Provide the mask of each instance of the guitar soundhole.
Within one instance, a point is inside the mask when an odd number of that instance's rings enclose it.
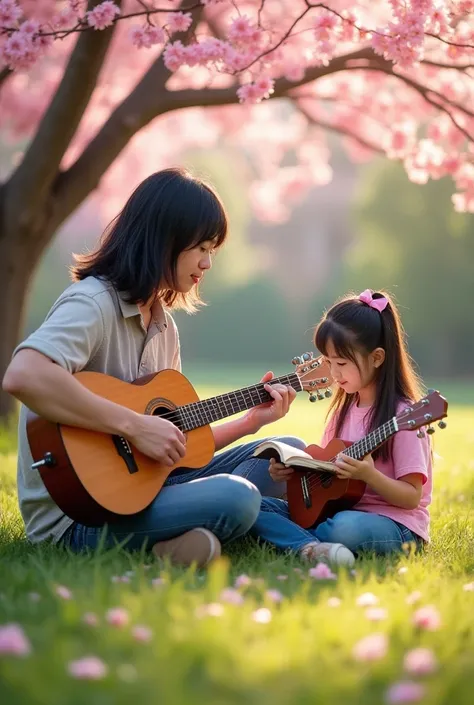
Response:
[[[175,409],[164,406],[156,406],[151,413],[154,415],[162,417],[168,420],[175,425],[181,430],[184,430],[181,416],[178,409]]]

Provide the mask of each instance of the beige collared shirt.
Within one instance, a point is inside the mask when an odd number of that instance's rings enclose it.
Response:
[[[15,349],[14,354],[25,348],[31,348],[45,355],[73,374],[82,370],[101,372],[129,382],[141,376],[167,368],[181,370],[179,338],[175,322],[169,313],[157,302],[153,305],[151,321],[147,331],[137,305],[128,304],[109,283],[89,276],[84,280],[73,284],[61,294],[51,309],[42,325]],[[45,488],[38,471],[30,469],[33,462],[26,433],[26,419],[27,409],[22,405],[20,413],[17,484],[20,509],[26,528],[28,538],[35,543],[49,538],[57,542],[72,523],[53,501]]]

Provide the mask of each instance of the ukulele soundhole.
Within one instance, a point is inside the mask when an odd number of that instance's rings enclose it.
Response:
[[[329,473],[322,473],[321,476],[321,486],[326,489],[327,488],[331,486],[333,481],[333,476]]]

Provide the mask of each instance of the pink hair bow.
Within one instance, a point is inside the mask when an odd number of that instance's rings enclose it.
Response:
[[[388,301],[386,297],[373,298],[372,291],[369,289],[367,289],[358,296],[359,300],[373,308],[381,312],[387,307]]]

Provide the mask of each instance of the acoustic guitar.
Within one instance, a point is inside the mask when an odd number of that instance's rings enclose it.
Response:
[[[287,483],[287,497],[290,515],[293,521],[305,529],[318,524],[340,511],[350,509],[361,500],[366,488],[366,483],[360,480],[337,478],[332,470],[315,470],[303,471],[295,471]],[[339,439],[332,439],[324,449],[314,444],[305,448],[305,452],[312,456],[316,461],[334,462],[338,454],[342,452],[352,458],[360,460],[383,444],[397,432],[406,430],[411,431],[428,425],[427,433],[431,435],[435,430],[430,424],[447,416],[448,402],[437,391],[433,391],[424,398],[403,410],[399,415],[392,418],[360,440],[352,444]],[[440,421],[439,428],[445,428],[447,423]],[[422,437],[425,433],[420,430],[417,436]]]
[[[186,435],[186,456],[173,466],[162,466],[135,448],[123,437],[50,422],[29,411],[27,418],[27,435],[34,462],[32,468],[37,469],[51,497],[64,513],[76,521],[88,526],[100,526],[125,515],[132,515],[146,508],[157,495],[170,473],[177,467],[189,469],[201,468],[212,460],[215,450],[213,434],[209,424],[272,400],[262,383],[200,401],[196,391],[184,375],[177,371],[169,369],[139,378],[131,384],[101,373],[82,371],[75,375],[77,380],[95,394],[140,413],[162,416],[176,425]],[[298,392],[309,391],[311,402],[331,395],[329,366],[320,358],[314,360],[310,352],[299,357],[294,359],[295,369],[293,373],[273,379],[272,382],[291,386]]]

